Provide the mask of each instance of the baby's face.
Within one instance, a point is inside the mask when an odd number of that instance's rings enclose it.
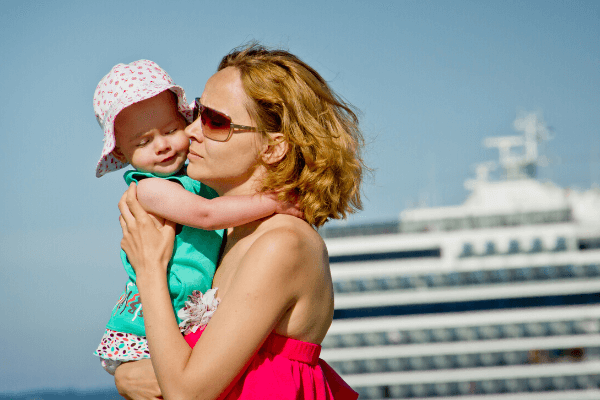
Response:
[[[113,154],[118,159],[128,162],[138,170],[153,173],[159,176],[168,176],[180,170],[183,166],[187,158],[189,140],[184,131],[187,123],[184,117],[178,112],[176,96],[169,90],[148,99],[131,105],[122,110],[115,119],[115,133],[116,145]]]

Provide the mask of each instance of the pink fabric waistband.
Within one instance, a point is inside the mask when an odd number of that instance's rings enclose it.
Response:
[[[273,332],[270,335],[262,346],[261,351],[264,351],[274,355],[279,355],[289,359],[294,360],[312,365],[316,365],[318,362],[321,350],[321,346],[316,344],[305,342],[280,335]]]
[[[302,341],[280,335],[276,333],[272,332],[266,340],[260,350],[275,355],[279,355],[289,359],[294,360],[312,365],[317,365],[321,350],[321,346],[316,344]],[[189,345],[193,348],[204,331],[204,327],[195,332],[185,335],[184,338]]]

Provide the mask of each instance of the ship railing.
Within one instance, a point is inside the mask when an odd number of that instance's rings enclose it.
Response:
[[[345,375],[344,380],[361,394],[360,399],[398,398],[434,398],[439,400],[441,396],[456,395],[448,398],[456,399],[528,399],[598,399],[600,380],[600,361],[585,361],[575,364],[531,365],[466,369],[460,370],[446,370],[427,372],[420,371],[378,374]]]
[[[568,222],[572,222],[572,211],[568,208],[564,209],[534,212],[516,212],[508,214],[486,215],[468,215],[457,217],[453,217],[433,219],[412,219],[406,218],[401,220],[399,226],[399,232],[404,233],[429,232],[436,231],[450,231],[491,228],[531,225],[552,224]]]
[[[521,338],[535,337],[584,335],[595,335],[600,333],[600,307],[596,305],[583,305],[585,306],[518,308],[498,310],[430,314],[335,320],[322,344],[325,352],[332,348],[376,346],[408,344],[454,342],[466,341],[473,343],[477,340]]]
[[[537,283],[583,279],[587,280],[600,278],[600,251],[589,252],[575,253],[569,257],[560,255],[544,257],[514,259],[509,263],[505,260],[497,260],[489,259],[484,263],[473,260],[469,262],[457,262],[449,269],[447,265],[419,260],[402,262],[384,261],[337,265],[331,270],[336,294],[364,292],[384,292],[426,290],[444,288],[465,288],[486,285],[518,284],[526,282]]]
[[[518,307],[522,304],[533,306],[547,302],[559,302],[558,296],[574,296],[581,295],[581,303],[597,302],[596,294],[600,292],[600,279],[582,279],[559,280],[547,282],[530,282],[445,288],[434,288],[426,290],[413,290],[381,292],[367,292],[343,294],[336,295],[336,313],[334,318],[358,318],[362,316],[374,315],[400,314],[404,308],[404,314],[411,314],[417,312],[416,307],[428,305],[436,305],[440,308],[459,311],[474,308],[506,308],[512,299],[511,307]],[[506,305],[493,303],[506,299]],[[568,301],[576,302],[580,300],[571,297]]]

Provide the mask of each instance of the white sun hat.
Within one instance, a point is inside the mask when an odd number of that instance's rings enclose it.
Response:
[[[99,162],[96,168],[96,178],[108,173],[125,167],[129,164],[120,161],[111,154],[115,146],[114,123],[116,117],[120,111],[133,104],[153,97],[167,90],[171,90],[177,95],[178,103],[178,110],[188,121],[192,123],[192,110],[186,99],[184,90],[179,86],[175,85],[171,77],[153,61],[147,60],[140,60],[127,64],[119,64],[113,67],[109,73],[101,79],[94,93],[93,104],[95,115],[104,133],[104,144]]]

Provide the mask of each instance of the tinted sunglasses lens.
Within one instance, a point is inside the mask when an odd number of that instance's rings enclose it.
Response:
[[[215,110],[206,107],[202,107],[200,116],[204,131],[204,135],[209,138],[218,141],[224,141],[228,138],[231,125],[231,120],[225,115]]]

